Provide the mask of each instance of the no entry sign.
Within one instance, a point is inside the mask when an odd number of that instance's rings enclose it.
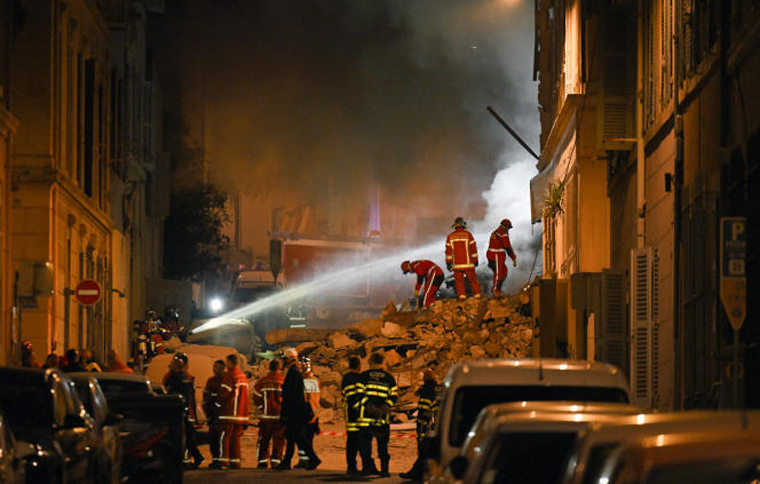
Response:
[[[76,298],[79,303],[85,306],[90,306],[95,304],[100,300],[102,293],[101,287],[99,283],[93,280],[82,280],[77,285],[74,292]]]

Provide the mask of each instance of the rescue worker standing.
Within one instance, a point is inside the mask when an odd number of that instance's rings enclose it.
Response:
[[[213,365],[213,376],[208,379],[204,388],[202,406],[208,421],[209,429],[209,447],[212,458],[212,462],[209,467],[218,469],[222,467],[221,456],[222,458],[222,428],[219,422],[219,412],[218,397],[222,382],[225,369],[225,362],[222,360],[216,360]]]
[[[267,468],[268,464],[273,468],[281,464],[282,453],[285,444],[284,429],[280,421],[282,398],[282,388],[284,380],[281,370],[281,362],[273,359],[269,364],[269,373],[256,382],[253,389],[253,399],[260,412],[258,442],[258,468]],[[269,448],[270,440],[272,444],[271,455]]]
[[[362,373],[357,385],[361,396],[358,421],[361,427],[361,437],[363,441],[361,448],[363,465],[362,474],[378,474],[384,477],[389,476],[389,467],[390,455],[388,451],[388,447],[390,436],[390,411],[397,398],[397,388],[395,378],[384,369],[385,359],[382,353],[372,353],[369,358],[370,369]],[[377,441],[377,450],[381,466],[379,474],[371,455],[373,438]]]
[[[305,400],[311,407],[313,418],[306,424],[306,432],[311,448],[313,448],[313,438],[320,433],[319,420],[318,413],[320,409],[321,387],[319,381],[313,373],[310,357],[301,357],[299,360],[302,370],[304,378],[304,384]],[[309,459],[304,450],[299,447],[299,464],[296,465],[297,468],[307,468],[309,465]]]
[[[302,449],[309,458],[309,464],[306,470],[314,470],[321,462],[310,445],[307,435],[307,424],[313,417],[313,410],[305,398],[304,380],[297,361],[298,355],[297,351],[291,347],[282,352],[287,371],[282,389],[282,402],[281,421],[285,428],[287,443],[286,453],[281,463],[276,469],[281,470],[291,470],[291,462],[296,444]]]
[[[432,429],[435,417],[438,411],[438,383],[437,376],[430,366],[423,374],[423,384],[418,391],[419,398],[417,409],[417,420],[416,424],[418,456],[412,467],[408,472],[399,474],[403,478],[417,481],[421,481],[423,476],[423,467],[428,449],[425,447],[427,443],[425,439]]]
[[[452,226],[455,230],[448,235],[446,242],[446,264],[449,271],[453,271],[457,296],[460,301],[466,299],[465,277],[469,283],[474,297],[481,298],[480,286],[475,273],[475,269],[478,265],[478,256],[476,243],[473,236],[466,228],[466,221],[461,217],[457,217]]]
[[[508,272],[506,264],[506,257],[508,256],[512,259],[514,267],[517,265],[516,256],[512,248],[508,232],[512,227],[512,222],[508,219],[503,219],[500,223],[499,227],[491,233],[487,255],[488,265],[493,272],[493,297],[497,298],[501,296],[501,289]]]
[[[184,353],[177,353],[173,358],[169,366],[169,371],[164,378],[163,383],[168,393],[178,394],[183,397],[185,404],[185,453],[184,464],[194,468],[198,468],[204,459],[197,446],[195,430],[196,410],[194,379],[188,372],[188,356]]]
[[[354,475],[358,473],[356,458],[360,450],[361,441],[360,436],[358,418],[361,398],[358,385],[361,378],[361,360],[357,357],[352,357],[348,359],[349,367],[349,372],[344,375],[341,382],[341,390],[343,403],[344,417],[347,437],[346,442],[346,452],[347,474]]]
[[[418,307],[427,308],[435,301],[437,291],[444,279],[444,274],[441,268],[431,261],[427,260],[412,261],[402,261],[401,268],[404,274],[411,273],[416,273],[417,279],[414,291],[414,298]]]
[[[222,452],[221,463],[231,468],[241,468],[241,450],[240,441],[243,433],[249,422],[249,401],[248,380],[239,367],[238,356],[230,353],[225,360],[226,369],[219,391],[219,402],[221,406],[219,416],[219,421],[222,426]]]

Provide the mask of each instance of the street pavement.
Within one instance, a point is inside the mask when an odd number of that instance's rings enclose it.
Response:
[[[412,482],[400,478],[397,473],[388,478],[353,476],[348,476],[343,472],[331,470],[318,470],[312,471],[298,470],[284,471],[252,469],[222,470],[216,470],[202,469],[184,472],[184,483],[207,483],[214,482],[227,484],[246,483],[253,482],[269,484],[301,483],[306,484],[315,483],[347,483],[351,482],[362,483],[385,484],[408,483]]]

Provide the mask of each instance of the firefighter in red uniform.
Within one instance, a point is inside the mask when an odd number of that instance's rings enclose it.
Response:
[[[238,366],[238,357],[235,353],[227,356],[225,363],[227,370],[224,374],[218,397],[220,405],[219,422],[222,426],[222,452],[221,463],[231,468],[241,468],[241,452],[240,441],[243,433],[249,422],[249,409],[248,380]]]
[[[470,284],[474,297],[480,298],[480,287],[475,273],[475,269],[478,264],[478,256],[476,244],[474,238],[470,232],[466,230],[466,223],[462,217],[457,217],[452,226],[455,230],[448,235],[446,242],[446,259],[447,269],[454,272],[456,292],[459,300],[466,300],[465,277]]]
[[[512,222],[508,219],[503,219],[497,229],[491,233],[487,255],[488,265],[493,272],[493,295],[496,299],[501,296],[501,289],[508,272],[506,264],[506,257],[508,256],[512,259],[514,267],[517,265],[516,256],[512,248],[508,232],[512,227]]]
[[[282,387],[284,380],[281,370],[281,362],[273,359],[269,364],[269,373],[256,382],[253,389],[253,401],[260,411],[258,442],[258,468],[267,468],[270,463],[272,468],[276,467],[282,462],[281,458],[285,443],[284,428],[280,421],[282,398]],[[270,455],[269,447],[270,439],[272,443],[272,449]]]
[[[436,294],[444,278],[444,274],[441,268],[434,263],[428,260],[411,261],[402,261],[401,268],[404,274],[412,272],[417,275],[417,280],[414,291],[414,300],[419,307],[428,308],[435,300]]]

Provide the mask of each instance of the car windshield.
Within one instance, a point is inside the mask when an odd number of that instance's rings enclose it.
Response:
[[[553,484],[557,482],[562,472],[564,463],[576,437],[576,432],[526,432],[524,433],[508,433],[500,435],[491,447],[485,460],[485,464],[481,470],[479,482],[483,484],[503,484],[510,483],[533,484]]]
[[[50,395],[47,388],[31,384],[14,383],[0,385],[0,406],[7,417],[7,421],[13,425],[14,429],[18,427],[43,427],[51,424],[52,414],[52,408],[50,404]]]
[[[449,444],[455,447],[461,446],[478,414],[482,409],[491,404],[521,401],[571,401],[627,403],[628,399],[627,394],[623,390],[616,388],[569,386],[547,386],[517,385],[515,386],[464,386],[457,389],[454,399],[453,408],[450,425]]]
[[[277,292],[277,287],[273,286],[257,287],[250,287],[246,288],[242,287],[236,288],[233,295],[233,302],[252,302],[271,295]]]
[[[137,393],[144,394],[150,393],[150,388],[146,381],[119,380],[101,379],[97,379],[107,399],[109,399],[120,396],[120,395]]]
[[[666,484],[682,482],[690,482],[704,484],[745,484],[756,483],[760,478],[760,459],[756,457],[750,458],[738,457],[732,459],[682,463],[675,465],[659,466],[651,470],[647,484]]]

